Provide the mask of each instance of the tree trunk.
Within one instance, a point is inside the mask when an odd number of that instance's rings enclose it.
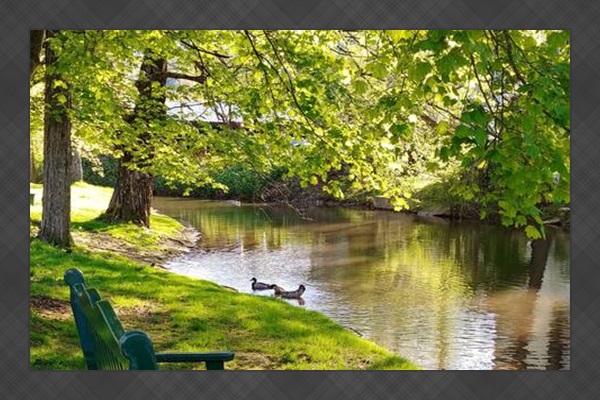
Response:
[[[137,148],[123,149],[124,156],[120,159],[114,191],[108,208],[103,217],[107,220],[113,222],[130,222],[148,227],[150,226],[150,210],[152,195],[152,175],[140,171],[145,171],[149,167],[154,156],[151,140],[153,133],[149,128],[152,124],[156,130],[157,122],[166,120],[166,112],[164,88],[166,84],[166,76],[167,64],[165,59],[156,58],[148,51],[142,63],[139,77],[136,84],[139,94],[139,98],[133,114],[128,121],[133,127],[145,126],[144,130],[139,131],[136,144]],[[130,170],[129,166],[137,167]]]
[[[44,156],[43,179],[44,185],[42,201],[42,215],[39,239],[60,247],[70,247],[72,240],[70,233],[70,185],[71,151],[71,125],[68,115],[68,111],[71,106],[70,94],[67,88],[62,85],[56,85],[55,82],[60,81],[64,82],[60,74],[53,72],[51,67],[57,64],[57,56],[51,47],[47,44],[45,52],[46,64],[44,130]],[[47,31],[48,37],[54,36],[57,32]]]
[[[131,154],[125,154],[124,158],[119,163],[114,191],[108,208],[105,214],[104,218],[109,221],[114,222],[132,222],[139,225],[149,227],[150,210],[152,197],[152,176],[150,175],[128,169],[123,163],[131,160]]]
[[[81,155],[77,148],[73,147],[72,150],[71,179],[71,183],[77,182],[83,180],[83,171],[82,160]]]
[[[31,30],[30,33],[30,81],[33,76],[35,71],[40,63],[40,56],[43,48],[43,44],[45,37],[45,30]]]

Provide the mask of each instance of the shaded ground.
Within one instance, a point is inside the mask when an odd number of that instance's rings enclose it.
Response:
[[[41,295],[42,296],[32,296],[30,299],[30,304],[32,309],[41,315],[51,319],[60,320],[67,320],[71,318],[71,310],[69,302]]]

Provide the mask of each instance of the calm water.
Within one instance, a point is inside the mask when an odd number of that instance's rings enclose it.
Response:
[[[570,290],[569,235],[549,229],[548,241],[529,244],[523,234],[498,227],[378,211],[369,211],[334,208],[317,208],[307,211],[303,218],[289,208],[246,205],[238,206],[225,202],[156,198],[152,206],[164,213],[183,220],[196,227],[203,234],[196,251],[171,260],[165,266],[174,272],[205,279],[251,293],[250,281],[252,277],[293,290],[302,282],[307,288],[301,305],[295,300],[289,300],[294,305],[317,310],[379,344],[408,358],[425,369],[570,369]]]

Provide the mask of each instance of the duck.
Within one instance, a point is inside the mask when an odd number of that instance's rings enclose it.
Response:
[[[277,285],[273,285],[274,293],[276,296],[281,295],[285,290],[281,287]]]
[[[299,299],[305,291],[306,290],[305,286],[301,284],[297,290],[293,291],[286,291],[282,288],[276,285],[272,288],[276,291],[273,293],[277,296],[281,296],[282,298],[295,299]]]
[[[267,290],[272,289],[277,285],[272,284],[268,284],[260,282],[257,282],[257,280],[254,276],[251,280],[252,284],[252,290],[256,291],[259,290]]]

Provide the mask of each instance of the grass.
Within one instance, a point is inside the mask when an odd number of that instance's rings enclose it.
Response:
[[[82,270],[90,287],[96,287],[104,298],[110,299],[126,329],[142,329],[150,335],[157,351],[190,351],[233,350],[237,357],[226,365],[227,369],[305,370],[384,369],[417,369],[412,363],[367,340],[360,338],[321,314],[301,308],[275,298],[238,293],[207,281],[180,276],[155,268],[137,263],[125,257],[79,244],[76,238],[76,246],[69,253],[36,240],[31,240],[30,251],[31,283],[30,360],[32,369],[85,369],[84,363],[68,302],[68,289],[61,278],[65,270],[75,267]],[[77,183],[73,188],[73,226],[87,235],[103,234],[130,246],[139,245],[140,238],[150,245],[160,249],[164,238],[175,237],[184,227],[169,217],[152,215],[151,231],[128,224],[111,225],[95,220],[108,203],[111,190]],[[41,215],[40,197],[36,196],[36,203],[31,209],[32,233]],[[198,365],[172,365],[165,368],[198,368]],[[39,193],[41,187],[32,185],[31,190]]]
[[[71,193],[72,223],[72,231],[75,235],[87,232],[102,233],[121,241],[126,245],[131,246],[137,250],[146,250],[158,249],[161,239],[177,236],[183,227],[180,223],[169,217],[153,212],[150,220],[151,230],[142,228],[132,224],[121,223],[117,224],[111,223],[97,219],[108,206],[112,192],[112,188],[100,187],[78,182],[73,185]],[[33,230],[40,224],[42,209],[41,201],[43,192],[42,186],[38,184],[30,184],[30,192],[35,194],[35,201],[34,206],[30,207],[30,218]]]

